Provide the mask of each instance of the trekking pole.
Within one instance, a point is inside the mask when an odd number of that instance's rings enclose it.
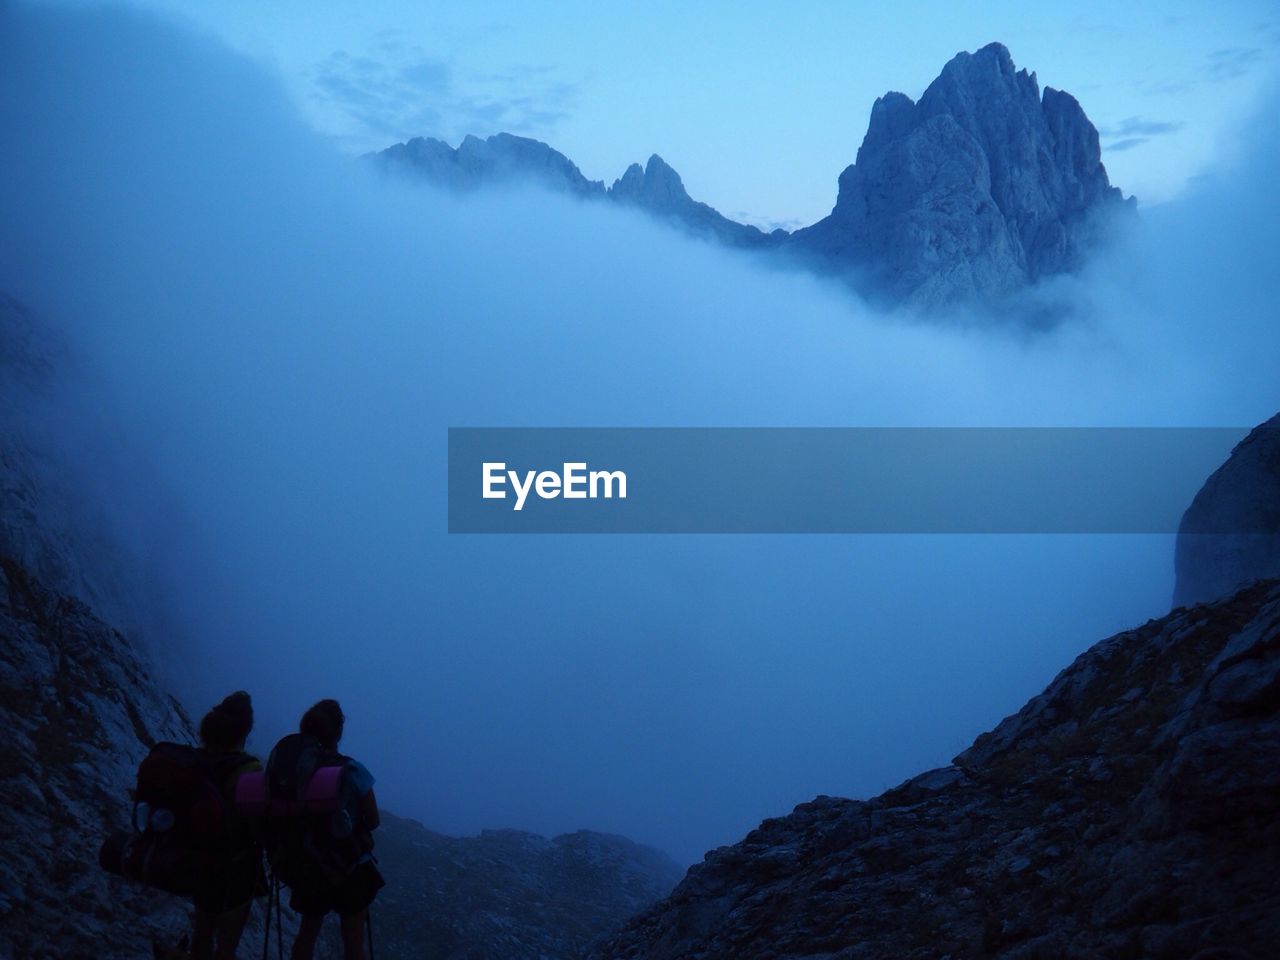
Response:
[[[263,938],[263,947],[262,960],[268,960],[271,926],[272,901],[271,896],[271,889],[269,886],[268,893],[268,899],[266,907],[266,917],[264,923]]]
[[[283,936],[282,932],[283,922],[280,892],[280,883],[277,877],[275,880],[275,896],[277,920],[277,940],[278,956],[279,960],[283,960]]]
[[[372,913],[370,908],[366,913],[366,928],[368,944],[369,960],[373,960],[373,945],[372,922]]]

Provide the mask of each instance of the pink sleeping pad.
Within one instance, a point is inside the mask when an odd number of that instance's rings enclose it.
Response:
[[[341,809],[341,787],[345,766],[335,765],[316,768],[304,791],[300,801],[268,797],[266,772],[256,771],[243,774],[237,780],[234,793],[234,801],[237,812],[243,816],[281,816],[308,813],[332,813]]]

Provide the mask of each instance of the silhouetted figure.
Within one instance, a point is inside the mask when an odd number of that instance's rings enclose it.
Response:
[[[253,898],[265,892],[265,881],[261,860],[261,849],[248,823],[233,814],[235,785],[241,774],[262,769],[260,760],[244,752],[246,740],[253,727],[253,712],[250,696],[242,690],[228,696],[205,715],[199,727],[201,746],[211,776],[227,798],[228,828],[225,848],[216,863],[199,877],[192,901],[194,909],[191,953],[194,960],[233,960],[245,926]]]
[[[324,917],[331,911],[339,914],[345,960],[365,960],[364,937],[368,921],[368,908],[384,882],[374,860],[372,831],[380,824],[373,788],[374,778],[362,764],[337,752],[346,720],[337,700],[327,699],[314,704],[301,718],[298,733],[283,738],[274,748],[267,764],[268,788],[273,801],[280,797],[298,806],[301,815],[281,819],[269,844],[269,854],[274,873],[291,891],[290,905],[302,918],[291,954],[292,960],[311,960]]]

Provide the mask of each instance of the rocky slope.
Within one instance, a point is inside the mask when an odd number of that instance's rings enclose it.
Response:
[[[0,822],[3,826],[4,855],[0,862],[0,956],[32,958],[136,958],[150,955],[152,937],[173,938],[187,925],[184,909],[174,898],[148,892],[108,876],[98,869],[97,851],[103,837],[129,823],[128,794],[136,767],[151,745],[161,738],[191,742],[191,727],[179,705],[160,691],[144,664],[124,639],[76,600],[47,589],[14,560],[0,558],[0,718],[6,743],[0,754]]]
[[[663,854],[620,837],[584,831],[550,839],[517,830],[491,830],[474,837],[456,838],[437,834],[414,821],[388,816],[378,832],[378,857],[389,885],[380,893],[374,914],[377,956],[409,960],[532,960],[576,957],[592,941],[618,928],[625,920],[670,892],[684,872]]]
[[[877,99],[856,162],[840,174],[838,199],[832,215],[792,236],[787,246],[829,270],[859,274],[861,285],[893,301],[932,307],[957,300],[990,301],[1010,294],[1043,277],[1077,268],[1094,240],[1102,218],[1124,206],[1119,190],[1111,187],[1100,157],[1098,133],[1073,96],[1048,87],[1041,96],[1035,75],[1016,69],[1007,48],[993,43],[973,53],[958,53],[916,103],[900,92]]]
[[[644,168],[634,163],[607,191],[601,182],[587,180],[566,157],[539,141],[502,134],[484,141],[468,136],[456,150],[438,140],[417,138],[373,156],[383,167],[416,174],[445,187],[465,189],[520,180],[588,199],[611,200],[643,210],[690,233],[740,248],[777,250],[786,261],[843,278],[868,297],[927,310],[958,303],[997,303],[1045,277],[1077,269],[1114,216],[1132,207],[1110,183],[1101,161],[1098,134],[1073,96],[1046,86],[1042,96],[1035,75],[1016,69],[1007,48],[992,43],[974,53],[959,53],[917,101],[893,91],[876,101],[856,161],[840,175],[837,201],[830,216],[791,235],[779,229],[769,234],[731,220],[689,197],[677,173],[655,154]]]
[[[1280,661],[1280,581],[1264,581],[1215,604],[1184,609],[1098,643],[1059,675],[1045,691],[945,767],[923,774],[868,802],[822,796],[762,825],[738,844],[714,851],[662,902],[590,954],[598,960],[748,958],[827,960],[1000,957],[1008,960],[1183,959],[1215,946],[1243,951],[1221,956],[1271,958],[1280,939]]]
[[[1280,413],[1254,429],[1233,451],[1228,460],[1207,480],[1182,518],[1176,546],[1174,605],[1181,605],[1218,598],[1231,593],[1254,580],[1280,576]]]

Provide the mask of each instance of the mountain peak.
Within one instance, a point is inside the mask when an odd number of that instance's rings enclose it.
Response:
[[[973,52],[961,51],[943,66],[939,76],[931,86],[954,87],[958,86],[976,90],[984,90],[996,85],[1026,89],[1028,85],[1035,87],[1035,76],[1024,69],[1020,70],[1016,67],[1009,49],[1001,43],[993,42]]]
[[[616,181],[609,193],[620,201],[642,205],[652,209],[668,211],[692,202],[678,173],[656,153],[651,155],[642,172],[638,164],[633,164],[620,180]]]
[[[956,54],[916,102],[901,93],[889,92],[873,104],[868,130],[854,164],[841,174],[836,205],[830,217],[793,235],[788,247],[826,270],[855,275],[864,290],[892,302],[932,307],[960,301],[990,302],[1005,297],[1045,276],[1076,269],[1096,238],[1099,219],[1123,206],[1120,192],[1111,186],[1101,160],[1097,132],[1073,97],[1047,87],[1042,99],[1035,74],[1016,68],[1007,47],[994,42],[975,52]]]

